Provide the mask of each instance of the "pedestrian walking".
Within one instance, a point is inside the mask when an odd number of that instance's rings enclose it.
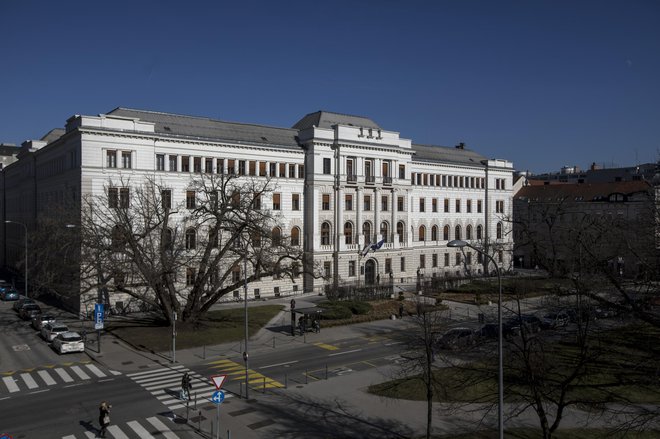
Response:
[[[399,318],[401,319],[403,316],[404,311],[404,307],[402,303],[400,303],[399,308]]]
[[[313,323],[313,326],[315,333],[320,333],[320,322],[317,318]]]
[[[182,378],[181,387],[181,399],[184,400],[188,400],[191,387],[191,380],[188,372],[186,372]]]
[[[105,438],[106,436],[107,428],[110,424],[110,409],[112,406],[105,401],[102,401],[99,407],[99,423],[101,428],[99,435],[100,437]]]

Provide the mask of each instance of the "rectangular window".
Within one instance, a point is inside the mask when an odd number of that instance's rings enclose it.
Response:
[[[273,194],[273,198],[272,209],[275,210],[280,210],[281,208],[281,194],[277,193],[275,193]]]
[[[496,213],[504,213],[504,202],[505,201],[500,200],[496,201]]]
[[[193,157],[193,162],[194,172],[199,173],[201,173],[202,169],[201,168],[201,157]]]
[[[299,179],[303,179],[304,177],[304,165],[300,164],[299,166],[298,164],[298,177]]]
[[[450,257],[449,253],[444,253],[444,266],[447,267],[450,265]]]
[[[433,198],[432,201],[432,212],[438,212],[438,206],[437,199]]]
[[[405,179],[405,165],[399,165],[399,179]]]
[[[274,296],[276,297],[280,297],[281,295],[280,291],[280,287],[274,287]],[[256,289],[255,290],[256,292]]]
[[[235,164],[235,160],[228,160],[227,165],[227,174],[232,175],[234,175],[236,172]]]
[[[421,268],[425,268],[425,255],[421,254],[423,255],[420,255],[419,263],[419,267]]]
[[[353,196],[350,194],[346,194],[345,197],[345,210],[348,211],[352,211],[353,209]]]
[[[482,200],[477,200],[477,213],[482,213]]]
[[[390,258],[386,258],[385,261],[385,273],[392,273],[392,259]]]
[[[326,278],[330,278],[332,274],[331,267],[331,262],[329,261],[324,261],[324,270],[325,276]]]
[[[190,156],[182,156],[181,161],[181,171],[184,172],[190,172]]]
[[[108,188],[108,204],[110,208],[118,208],[119,203],[118,188]]]
[[[381,198],[381,210],[384,211],[388,211],[388,197],[387,195],[383,195]]]
[[[466,199],[466,211],[467,213],[471,213],[472,211],[472,200],[468,199],[467,201]]]
[[[472,253],[470,252],[466,252],[466,265],[470,266],[471,264],[472,266]]]
[[[371,196],[369,195],[364,195],[363,200],[363,210],[366,211],[371,211]]]
[[[498,263],[502,263],[503,261],[503,252],[504,251],[500,250],[498,252]]]
[[[292,194],[292,210],[296,211],[300,210],[300,194]]]
[[[266,176],[266,167],[267,163],[265,162],[259,162],[259,176]]]
[[[455,202],[456,213],[460,213],[461,211],[461,201],[460,199],[456,199]]]
[[[246,175],[246,161],[244,160],[239,160],[238,163],[238,173],[241,177],[242,176]]]
[[[171,209],[171,190],[165,189],[161,191],[161,195],[162,207],[165,209]]]
[[[330,195],[328,194],[323,194],[322,197],[322,210],[326,211],[330,210]]]
[[[400,260],[400,270],[401,272],[405,272],[406,265],[405,262],[405,257],[401,257]]]
[[[261,210],[261,195],[258,194],[254,194],[253,201],[253,209],[256,210]]]
[[[269,166],[269,176],[273,177],[277,177],[276,170],[277,172],[277,164],[275,163],[270,163]]]
[[[348,261],[348,275],[349,277],[353,277],[356,276],[356,261]]]
[[[234,266],[232,269],[232,274],[231,272],[232,278],[232,282],[235,283],[240,282],[241,278],[241,270],[239,265],[234,265]]]
[[[130,204],[130,197],[129,188],[120,188],[119,193],[119,207],[123,209],[125,209],[129,208]]]
[[[399,196],[398,198],[397,196],[397,209],[399,212],[403,212],[405,209],[404,197],[403,196]]]
[[[224,159],[217,159],[216,162],[216,173],[219,174],[224,174]]]
[[[165,169],[165,156],[162,154],[157,154],[156,157],[156,170],[159,171],[164,171]]]
[[[290,164],[289,167],[289,178],[295,178],[295,171],[296,167],[295,164]]]
[[[186,272],[186,286],[193,286],[195,281],[195,271],[193,268],[187,267]]]
[[[419,211],[421,212],[425,212],[425,198],[420,198],[419,201]]]
[[[213,173],[213,159],[211,158],[206,158],[205,161],[205,173],[209,173],[209,174]]]
[[[106,167],[109,168],[116,168],[117,166],[117,161],[116,163],[117,157],[117,151],[115,150],[108,150],[106,153]]]
[[[444,211],[445,213],[449,213],[449,199],[445,198],[444,201]]]
[[[433,253],[435,254],[432,254],[432,267],[435,268],[438,266],[438,257],[437,253]]]
[[[186,194],[186,208],[189,209],[195,209],[196,207],[196,195],[195,191],[187,191]]]
[[[122,151],[122,167],[125,169],[132,169],[131,153],[132,152]]]
[[[461,265],[461,255],[460,253],[456,253],[455,256],[455,265],[457,266]]]
[[[256,174],[256,161],[250,161],[249,164],[249,175],[251,176],[255,176]]]
[[[172,172],[177,172],[178,169],[177,164],[177,156],[175,155],[170,155],[168,156],[169,162],[169,171]]]
[[[283,178],[286,177],[286,164],[284,163],[280,163],[279,166],[279,177]]]
[[[323,158],[323,174],[331,174],[331,159],[329,158]]]

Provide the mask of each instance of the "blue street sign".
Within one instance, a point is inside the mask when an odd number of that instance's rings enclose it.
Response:
[[[5,433],[5,434],[0,435],[0,439],[12,439],[12,437]]]
[[[223,402],[225,398],[225,393],[221,390],[219,390],[214,392],[211,398],[211,401],[218,405],[222,403]]]
[[[95,305],[94,318],[95,325],[95,329],[99,330],[104,328],[103,321],[104,323],[104,304],[100,303],[96,303]]]

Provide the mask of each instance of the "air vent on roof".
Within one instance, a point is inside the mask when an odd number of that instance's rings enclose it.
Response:
[[[171,131],[171,128],[169,126],[165,126],[162,128],[166,131]]]
[[[264,141],[268,141],[268,140],[265,136],[261,136],[261,139]]]

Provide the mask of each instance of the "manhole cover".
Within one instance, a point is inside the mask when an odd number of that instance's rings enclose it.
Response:
[[[19,351],[26,351],[30,350],[30,347],[26,344],[20,344],[22,345],[18,345],[12,346],[13,350],[18,352]]]

